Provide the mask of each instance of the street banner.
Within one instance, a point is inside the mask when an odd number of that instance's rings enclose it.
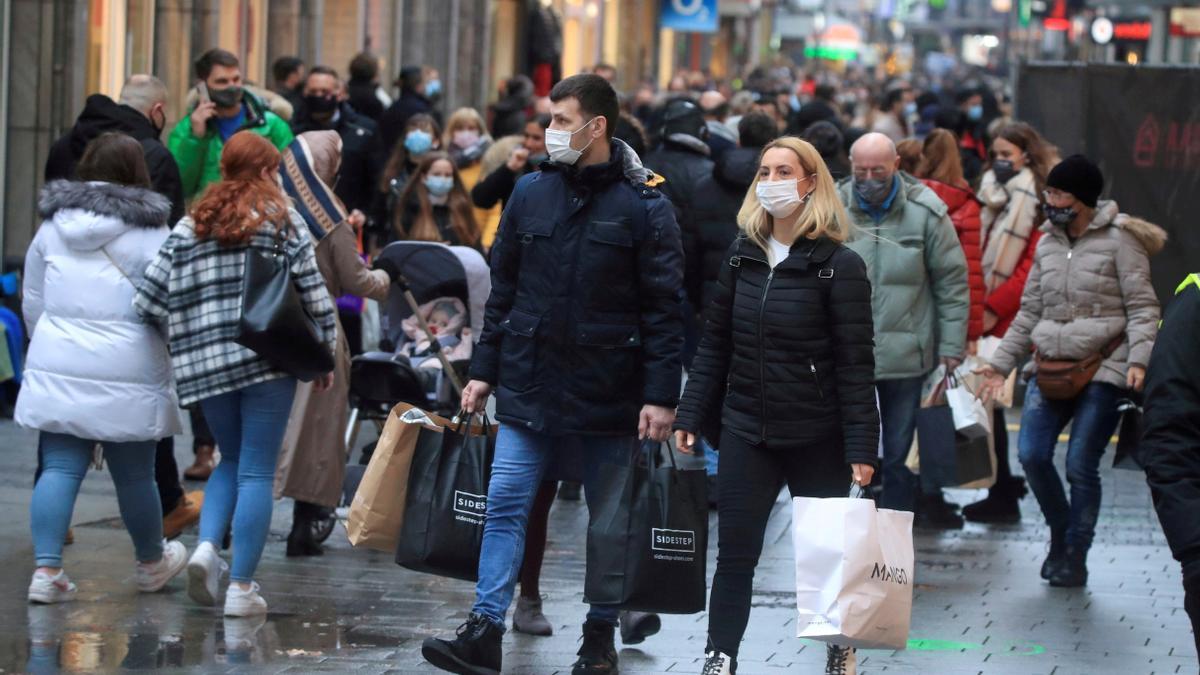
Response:
[[[660,27],[681,32],[712,33],[717,32],[719,21],[718,0],[661,0]]]
[[[1023,66],[1018,82],[1017,117],[1032,124],[1065,155],[1083,153],[1098,163],[1105,177],[1104,197],[1114,199],[1122,212],[1148,220],[1166,229],[1170,238],[1166,248],[1151,259],[1152,280],[1161,304],[1168,304],[1180,279],[1200,268],[1200,232],[1195,215],[1200,212],[1200,67],[1100,65],[1034,64]]]

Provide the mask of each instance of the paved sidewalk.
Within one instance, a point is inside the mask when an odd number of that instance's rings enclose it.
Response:
[[[9,571],[0,581],[0,672],[169,668],[182,672],[295,673],[313,672],[430,673],[419,653],[422,638],[450,633],[463,620],[473,598],[472,585],[402,570],[385,554],[351,549],[341,528],[332,537],[325,557],[285,559],[282,540],[289,526],[290,503],[278,504],[272,535],[258,576],[272,609],[263,626],[222,620],[217,612],[190,604],[178,579],[162,595],[138,596],[133,585],[131,547],[121,526],[108,477],[96,471],[88,477],[76,508],[76,543],[66,550],[67,568],[81,590],[75,603],[49,607],[29,607],[23,598],[33,564],[28,529],[28,505],[35,452],[33,435],[0,421],[0,507],[9,516],[0,522],[0,563]],[[910,650],[861,652],[860,673],[1164,674],[1197,672],[1197,660],[1182,600],[1178,568],[1167,551],[1141,474],[1107,469],[1100,529],[1090,560],[1091,580],[1086,590],[1051,589],[1037,577],[1047,536],[1031,496],[1023,506],[1027,518],[1019,527],[968,527],[950,535],[918,534],[915,602]],[[544,675],[568,672],[578,646],[586,511],[580,503],[558,502],[551,517],[551,540],[542,577],[547,613],[557,632],[553,638],[506,636],[505,672]],[[754,609],[739,665],[741,675],[821,672],[824,646],[795,639],[789,505],[782,497],[768,529],[769,538],[756,582]],[[621,669],[628,673],[699,673],[705,641],[705,616],[664,617],[664,631],[637,648],[621,649]],[[950,497],[965,504],[982,493],[953,490]],[[178,443],[180,466],[187,466],[189,442]],[[194,532],[181,540],[193,547]]]

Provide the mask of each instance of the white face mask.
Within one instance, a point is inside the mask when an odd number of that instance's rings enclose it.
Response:
[[[574,165],[591,144],[592,140],[579,151],[571,147],[571,141],[574,135],[589,126],[597,118],[593,118],[573,132],[546,128],[545,137],[545,143],[550,159],[555,162],[567,165]]]
[[[784,218],[789,216],[811,197],[811,191],[800,197],[798,190],[798,182],[795,178],[776,181],[759,181],[756,188],[756,195],[759,202],[770,215],[776,218]],[[810,175],[802,181],[815,177]]]

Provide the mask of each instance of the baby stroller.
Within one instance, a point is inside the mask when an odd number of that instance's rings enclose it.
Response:
[[[481,254],[472,248],[429,242],[406,241],[389,244],[378,257],[394,262],[402,277],[394,280],[382,317],[382,339],[379,351],[367,352],[352,359],[350,387],[351,413],[345,433],[346,446],[352,453],[362,424],[371,421],[380,432],[392,408],[402,401],[449,417],[457,412],[469,363],[467,359],[454,360],[453,356],[468,353],[482,331],[484,308],[491,288],[489,267]],[[449,324],[460,327],[456,335],[438,335],[436,331],[446,323],[431,324],[430,318],[453,306],[466,313]],[[363,460],[356,466],[348,467],[342,505],[348,506],[370,455],[365,448]],[[320,542],[329,536],[336,521],[333,514],[316,522],[314,534]]]

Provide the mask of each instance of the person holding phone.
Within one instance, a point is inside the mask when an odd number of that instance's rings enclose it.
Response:
[[[870,286],[863,258],[843,245],[851,225],[831,176],[817,150],[806,141],[787,136],[767,144],[760,155],[758,171],[736,219],[741,233],[728,249],[705,320],[704,330],[677,413],[675,436],[679,451],[692,455],[701,434],[722,451],[721,469],[717,476],[719,525],[717,568],[710,599],[705,674],[728,675],[736,671],[736,658],[749,618],[754,574],[763,546],[766,525],[781,485],[786,483],[793,497],[844,497],[851,482],[868,486],[878,465],[879,420],[874,391],[874,335]],[[830,672],[854,673],[854,650],[830,644],[827,655]]]
[[[222,49],[212,49],[202,55],[194,64],[197,80],[197,103],[175,126],[168,141],[168,148],[178,164],[185,199],[191,199],[200,195],[211,184],[221,179],[220,160],[225,143],[238,131],[249,130],[268,139],[276,149],[282,151],[293,141],[293,134],[287,122],[271,111],[262,100],[245,89],[239,61],[235,55]]]

